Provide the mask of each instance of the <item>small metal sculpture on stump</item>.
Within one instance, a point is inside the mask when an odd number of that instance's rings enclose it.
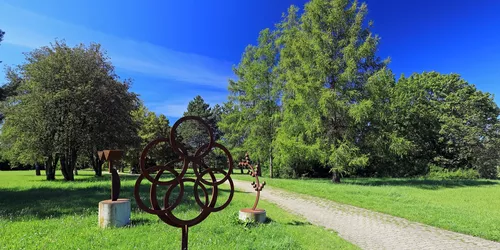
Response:
[[[105,150],[101,151],[98,151],[98,155],[100,160],[104,161],[108,161],[109,171],[111,174],[112,185],[111,186],[111,200],[113,201],[117,201],[119,196],[120,190],[120,178],[117,171],[113,166],[113,162],[116,161],[120,160],[123,156],[123,151],[119,150]]]
[[[119,150],[105,150],[101,151],[98,151],[98,156],[101,161],[108,161],[109,171],[111,174],[111,199],[99,202],[99,209],[98,220],[99,226],[103,228],[112,227],[121,227],[126,225],[130,223],[130,218],[131,208],[129,199],[119,199],[120,189],[120,178],[116,169],[113,165],[114,161],[119,161],[123,156],[123,151]]]
[[[260,198],[260,193],[266,184],[265,181],[261,184],[260,184],[258,176],[259,176],[257,170],[260,167],[258,166],[255,167],[250,164],[250,159],[248,153],[245,154],[245,159],[240,162],[239,161],[239,165],[249,167],[249,174],[253,177],[255,177],[255,181],[251,183],[252,186],[257,193],[256,198],[254,204],[252,208],[245,208],[240,210],[239,215],[240,220],[250,220],[258,222],[265,222],[266,218],[266,211],[262,209],[256,209]]]
[[[157,215],[160,219],[171,226],[182,228],[182,244],[181,249],[188,249],[188,228],[192,226],[196,225],[208,217],[210,213],[220,211],[227,207],[231,201],[234,193],[234,185],[230,175],[233,168],[233,161],[230,152],[222,145],[215,142],[213,133],[208,124],[199,117],[193,116],[186,116],[178,120],[171,129],[169,139],[157,139],[149,143],[143,151],[140,157],[140,167],[142,172],[136,182],[134,190],[134,194],[138,207],[146,212]],[[176,141],[176,130],[180,124],[189,120],[198,122],[208,131],[209,139],[208,143],[198,148],[193,155],[189,155],[182,145]],[[197,204],[201,210],[199,215],[192,219],[188,220],[183,220],[176,217],[172,212],[181,202],[185,193],[185,185],[188,181],[194,183],[193,190],[194,197]],[[146,167],[146,158],[150,149],[160,143],[168,143],[174,152],[179,156],[179,160],[174,160],[163,166]],[[227,172],[220,168],[211,168],[205,164],[203,158],[209,154],[213,148],[217,148],[223,151],[227,157],[229,168]],[[139,194],[141,182],[145,179],[151,182],[150,195],[150,206],[145,205]],[[217,197],[219,193],[219,185],[227,181],[230,187],[229,196],[226,202],[220,206],[216,208]],[[168,188],[163,198],[163,206],[160,206],[157,196],[157,190],[158,186],[164,186]],[[169,202],[170,195],[176,186],[180,188],[178,196],[173,203]],[[170,173],[175,177],[167,181],[159,180],[165,171]],[[191,164],[195,176],[194,178],[186,177],[186,172]],[[174,167],[175,163],[182,163],[183,166],[179,174]],[[216,172],[224,175],[223,179],[217,180],[215,176]],[[204,203],[200,198],[199,187],[204,195]],[[208,195],[206,186],[212,189],[211,197]],[[207,175],[211,178],[208,180],[202,178]]]

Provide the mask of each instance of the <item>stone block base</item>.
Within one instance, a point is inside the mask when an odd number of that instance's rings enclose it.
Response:
[[[99,227],[103,228],[112,227],[121,227],[126,225],[130,223],[131,204],[129,199],[119,199],[116,201],[108,200],[104,200],[99,203],[99,208],[98,221]]]
[[[239,219],[243,221],[249,221],[263,223],[266,221],[266,211],[262,209],[257,209],[253,210],[249,208],[244,208],[239,211]]]

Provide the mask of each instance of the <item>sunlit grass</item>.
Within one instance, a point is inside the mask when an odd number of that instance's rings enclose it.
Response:
[[[450,230],[493,240],[500,241],[500,182],[489,180],[449,180],[445,181],[418,179],[373,178],[343,179],[343,184],[333,184],[327,179],[307,179],[303,180],[273,179],[262,177],[270,187],[280,188],[298,193],[310,195],[389,214],[430,225]],[[233,178],[252,181],[251,176],[234,174]]]
[[[81,171],[75,182],[65,182],[61,180],[50,182],[44,180],[45,176],[35,176],[34,171],[0,171],[0,249],[176,249],[180,248],[181,233],[180,229],[167,226],[154,215],[145,213],[138,209],[132,194],[136,176],[122,176],[120,197],[132,199],[132,225],[123,228],[109,229],[100,229],[97,225],[97,216],[98,202],[110,198],[110,183],[109,176],[98,178],[92,176],[92,172]],[[238,209],[251,206],[254,200],[254,195],[236,191],[233,200],[225,210],[212,214],[200,224],[191,228],[189,234],[189,249],[355,249],[356,247],[338,237],[336,233],[309,224],[303,219],[288,213],[272,204],[262,201],[259,206],[266,209],[270,220],[267,224],[255,225],[238,223]],[[198,211],[192,206],[179,206],[177,214],[181,217],[195,216]],[[227,197],[227,192],[221,191],[220,202],[224,202]],[[185,197],[189,201],[192,197]],[[147,192],[143,196],[148,197]],[[61,175],[56,178],[62,179]]]

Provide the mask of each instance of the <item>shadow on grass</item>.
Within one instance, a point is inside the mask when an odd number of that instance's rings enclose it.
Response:
[[[130,224],[126,226],[128,227],[132,227],[148,224],[152,223],[152,221],[148,219],[138,218],[140,219],[135,218],[137,219],[132,219],[130,220]]]
[[[274,220],[272,218],[268,217],[266,217],[266,219],[264,223],[262,224],[268,224],[274,222]]]
[[[309,222],[307,222],[292,220],[294,221],[286,223],[287,225],[300,226],[313,225]]]
[[[86,187],[79,187],[75,186],[65,187],[60,186],[60,181],[44,182],[45,187],[18,190],[18,189],[5,189],[0,188],[0,219],[20,220],[56,218],[71,215],[97,216],[99,201],[110,199],[110,179],[105,176],[95,178],[95,177],[76,180],[74,182],[86,182],[90,184]],[[185,188],[185,194],[180,205],[174,209],[174,213],[187,213],[200,208],[195,201],[193,187]],[[138,178],[134,176],[122,176],[122,185],[119,198],[131,199],[131,211],[141,211],[138,207],[133,194],[133,185],[127,184],[123,186],[123,180],[134,180]],[[141,185],[140,190],[140,195],[146,205],[150,204],[149,195],[149,191],[150,185]],[[216,206],[225,201],[229,195],[229,190],[222,188],[219,191],[219,198]],[[159,204],[163,204],[163,196],[168,187],[163,187],[157,191]],[[178,197],[178,188],[175,188],[170,199],[171,202]],[[202,202],[205,202],[204,196],[199,189]],[[210,188],[208,191],[208,200],[211,196]],[[146,223],[148,220],[135,222],[138,223]],[[240,193],[236,189],[234,193]]]
[[[485,180],[442,180],[420,179],[406,179],[384,178],[360,178],[358,179],[345,179],[343,183],[345,184],[367,186],[405,186],[426,189],[454,188],[465,187],[483,186],[494,185],[499,185],[499,183],[495,181]]]
[[[78,183],[87,182],[93,183],[100,182],[109,182],[111,179],[111,175],[105,174],[101,176],[94,176],[86,174],[84,175],[75,176],[75,180],[70,182],[65,180],[61,177],[57,179],[51,181],[49,182],[58,183],[69,183],[74,182]],[[121,174],[120,175],[120,180],[123,181],[131,180],[135,180],[139,177],[137,176]],[[47,180],[45,179],[40,179],[36,180],[29,180],[32,182],[47,182]]]
[[[265,221],[261,223],[259,222],[249,220],[245,221],[243,221],[235,217],[236,218],[235,223],[237,225],[242,226],[245,228],[249,229],[258,227],[261,225],[266,225],[271,223],[275,221],[272,218],[268,217],[267,217]]]
[[[97,214],[98,206],[99,201],[109,199],[110,195],[110,191],[106,188],[100,187],[91,187],[71,189],[44,187],[22,190],[0,189],[0,197],[3,197],[0,201],[0,218],[9,218],[12,220],[20,220],[34,218],[40,219],[55,218],[67,215],[82,215]],[[122,198],[129,198],[132,192],[123,192]]]

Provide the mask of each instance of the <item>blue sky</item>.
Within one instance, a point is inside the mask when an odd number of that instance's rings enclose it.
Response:
[[[199,94],[211,105],[224,102],[227,95],[227,79],[233,77],[232,66],[238,63],[247,44],[254,44],[260,30],[274,25],[290,5],[294,4],[302,8],[306,0],[268,0],[154,1],[150,0],[134,1],[107,1],[89,0],[83,1],[37,0],[0,0],[0,29],[7,32],[0,48],[0,58],[5,66],[21,63],[24,57],[21,53],[50,43],[56,38],[64,39],[70,44],[96,42],[101,43],[116,67],[116,71],[121,78],[130,78],[134,80],[132,90],[140,95],[149,109],[167,115],[172,121],[181,116],[190,100]],[[382,58],[391,57],[390,67],[396,75],[435,70],[442,73],[460,73],[462,77],[482,90],[494,94],[496,102],[500,101],[500,1],[492,0],[463,1],[459,0],[408,0],[404,1],[386,0],[367,0],[369,11],[368,19],[375,21],[373,31],[382,38],[378,53]]]

